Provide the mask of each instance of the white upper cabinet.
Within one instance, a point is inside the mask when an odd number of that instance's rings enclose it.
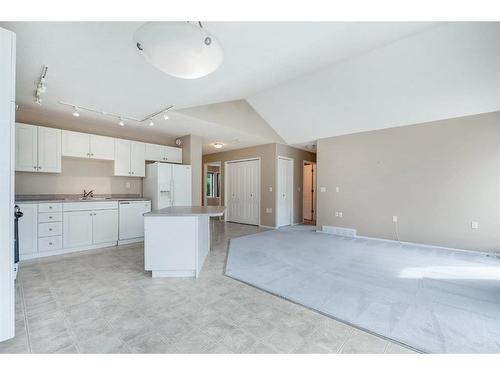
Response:
[[[165,155],[166,161],[173,163],[182,163],[182,148],[165,146]]]
[[[42,172],[53,173],[61,173],[61,130],[18,123],[16,125],[16,171]]]
[[[62,133],[62,156],[108,160],[114,160],[115,148],[115,142],[114,138],[90,134],[63,130]]]
[[[90,135],[88,134],[70,131],[62,130],[62,156],[74,157],[87,158],[90,156],[89,146],[90,140]]]
[[[90,135],[90,157],[95,159],[108,160],[114,160],[115,148],[115,140],[114,138],[96,135]]]
[[[38,136],[37,138],[38,131],[37,127],[32,125],[17,123],[16,127],[15,167],[15,171],[37,172],[38,168],[37,152],[38,140]]]
[[[38,172],[61,173],[61,130],[52,128],[38,127]]]
[[[182,149],[180,148],[161,145],[147,143],[146,146],[146,160],[151,161],[161,161],[175,163],[182,163]]]
[[[131,157],[130,150],[131,146],[130,145],[130,141],[121,139],[115,139],[115,154],[114,171],[114,175],[119,176],[131,176],[130,169],[130,155]]]
[[[135,177],[145,177],[145,143],[139,142],[131,141],[131,158],[130,156],[131,164],[131,175]]]
[[[146,160],[151,161],[164,161],[165,155],[164,148],[165,146],[155,144],[151,144],[147,143],[146,146]]]

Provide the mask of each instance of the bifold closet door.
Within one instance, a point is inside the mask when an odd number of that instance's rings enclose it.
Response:
[[[227,220],[229,221],[247,224],[259,225],[260,185],[260,160],[251,160],[249,161],[233,162],[226,164],[226,184]]]

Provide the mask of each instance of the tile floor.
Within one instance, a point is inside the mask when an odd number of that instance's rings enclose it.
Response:
[[[252,226],[214,221],[212,228],[212,250],[207,259],[199,279],[152,279],[143,266],[143,244],[137,244],[51,257],[22,263],[17,282],[16,337],[0,344],[0,353],[266,353],[411,353],[406,348],[356,329],[315,312],[222,275],[229,239],[263,230]]]

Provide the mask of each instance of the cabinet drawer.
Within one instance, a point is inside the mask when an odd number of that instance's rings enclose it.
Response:
[[[40,213],[38,216],[38,222],[41,223],[59,222],[62,221],[62,212],[55,212],[51,213]]]
[[[62,222],[56,222],[52,223],[42,223],[38,225],[38,237],[57,236],[62,235]]]
[[[58,250],[62,248],[62,236],[51,236],[49,237],[39,238],[38,243],[38,247],[39,251],[47,251]]]
[[[62,210],[62,203],[39,203],[38,207],[38,211],[42,213],[57,212],[61,212]]]

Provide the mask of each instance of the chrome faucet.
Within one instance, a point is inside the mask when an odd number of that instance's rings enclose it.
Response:
[[[93,196],[93,190],[91,190],[88,192],[87,193],[85,189],[83,192],[83,198],[85,199],[90,197],[91,199]]]

